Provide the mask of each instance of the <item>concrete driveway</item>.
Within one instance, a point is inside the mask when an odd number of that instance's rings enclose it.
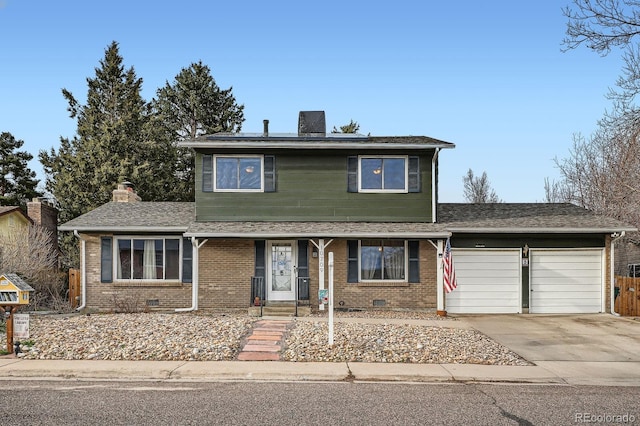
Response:
[[[611,362],[640,362],[640,320],[603,314],[552,315],[530,314],[510,315],[456,315],[459,319],[466,322],[472,327],[514,351],[529,361],[540,365],[540,361]]]

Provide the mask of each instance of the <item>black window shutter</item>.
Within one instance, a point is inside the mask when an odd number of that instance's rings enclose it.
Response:
[[[348,192],[358,192],[358,156],[349,156],[347,160],[347,172],[348,188]]]
[[[347,282],[352,283],[357,283],[359,278],[358,267],[358,240],[347,240],[348,250],[348,261]]]
[[[111,283],[113,280],[113,254],[112,247],[113,241],[112,237],[101,237],[101,283]]]
[[[419,157],[415,156],[409,157],[408,178],[408,192],[421,192],[420,183],[420,174]]]
[[[255,263],[254,276],[266,278],[266,258],[265,254],[266,248],[266,240],[255,240]]]
[[[182,276],[182,283],[192,283],[193,259],[193,247],[190,238],[183,238],[183,243]]]
[[[408,240],[409,262],[409,283],[420,283],[419,258],[419,240]]]
[[[264,192],[276,192],[275,156],[271,155],[264,155]]]
[[[213,192],[213,156],[206,154],[202,156],[202,192]]]
[[[298,273],[298,277],[309,277],[308,252],[308,244],[309,244],[308,240],[298,240],[297,245],[298,243],[298,256],[297,263]]]
[[[308,240],[298,240],[297,244],[298,246],[298,253],[297,264],[298,280],[302,279],[306,279],[306,285],[299,282],[298,289],[298,300],[310,300],[309,293],[309,272],[308,249],[309,244]]]

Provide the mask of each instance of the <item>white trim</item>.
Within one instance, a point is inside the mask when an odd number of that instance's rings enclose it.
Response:
[[[326,142],[324,138],[307,138],[307,140],[296,139],[291,141],[269,141],[268,145],[265,141],[233,139],[228,140],[219,140],[213,141],[209,140],[185,141],[179,142],[178,146],[188,147],[197,149],[202,148],[237,149],[242,149],[257,148],[261,149],[270,148],[282,148],[305,149],[317,150],[318,149],[332,149],[343,150],[347,149],[368,150],[431,150],[435,148],[448,149],[454,149],[456,144],[444,142],[422,143],[390,143],[370,142],[365,139],[361,142],[353,143],[348,141]]]
[[[431,189],[432,211],[432,223],[437,223],[437,196],[438,192],[437,183],[437,179],[438,177],[436,172],[437,166],[437,161],[439,154],[440,148],[436,148],[434,154],[432,158],[431,171],[432,176],[431,177]]]
[[[358,169],[357,173],[358,189],[358,193],[408,193],[408,179],[409,157],[401,155],[358,155]],[[381,171],[382,175],[381,180],[381,185],[384,186],[384,159],[404,159],[404,189],[383,189],[385,188],[365,189],[362,188],[362,159],[378,159],[382,160],[382,167]]]
[[[231,238],[266,239],[295,238],[300,239],[323,238],[373,239],[430,239],[447,238],[452,234],[448,232],[417,232],[377,233],[373,232],[367,233],[321,232],[323,233],[305,232],[293,232],[276,232],[272,233],[266,232],[194,232],[187,232],[183,235],[187,237],[192,237]]]
[[[215,154],[212,161],[213,163],[213,192],[230,192],[234,193],[241,192],[264,192],[264,155],[221,155]],[[231,188],[232,189],[224,188],[217,188],[217,158],[231,158],[238,159],[238,167],[239,167],[241,159],[260,159],[260,189],[255,189]],[[238,185],[240,185],[240,181],[238,179]]]
[[[637,231],[637,229],[631,228],[620,229],[606,228],[582,228],[558,227],[548,228],[526,227],[508,227],[502,228],[498,227],[488,228],[464,227],[459,228],[443,225],[452,233],[484,233],[501,234],[508,233],[515,234],[532,233],[536,234],[547,233],[568,233],[582,233],[587,234],[592,233],[596,234],[620,232],[625,231]]]

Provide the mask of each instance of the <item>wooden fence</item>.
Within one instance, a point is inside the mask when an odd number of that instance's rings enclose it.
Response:
[[[81,297],[81,289],[80,270],[76,269],[69,269],[69,301],[73,309],[77,308]]]
[[[615,277],[616,297],[614,307],[616,312],[623,316],[640,316],[640,278],[617,276]]]

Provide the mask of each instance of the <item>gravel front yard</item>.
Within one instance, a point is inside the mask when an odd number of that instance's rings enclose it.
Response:
[[[171,360],[209,361],[216,360],[235,360],[254,322],[260,319],[236,313],[188,314],[141,313],[137,314],[104,314],[60,316],[56,315],[30,315],[30,347],[24,346],[24,359]],[[382,323],[338,322],[341,317],[363,318],[440,319],[433,314],[424,312],[351,312],[336,314],[333,348],[327,348],[328,324],[321,316],[292,321],[281,356],[283,360],[292,361],[442,363],[461,363],[507,365],[531,365],[527,361],[477,331],[446,327],[448,319],[441,320],[437,326]],[[2,332],[0,347],[6,349],[6,335]]]

